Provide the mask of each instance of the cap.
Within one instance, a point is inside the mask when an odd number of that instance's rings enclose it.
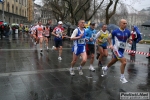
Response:
[[[59,21],[58,24],[63,24],[63,22],[61,21]]]
[[[90,25],[95,25],[95,22],[91,22]]]

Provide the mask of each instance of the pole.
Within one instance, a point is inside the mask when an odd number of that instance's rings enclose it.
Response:
[[[2,14],[2,18],[3,22],[5,22],[4,13],[4,0],[2,2],[2,9],[3,13]]]

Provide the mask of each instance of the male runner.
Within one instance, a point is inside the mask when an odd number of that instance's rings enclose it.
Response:
[[[63,22],[62,24],[62,21],[59,21],[58,24],[58,26],[54,28],[53,33],[52,31],[52,35],[53,35],[56,37],[54,38],[55,44],[56,45],[52,47],[52,50],[59,50],[59,55],[58,60],[62,60],[62,56],[61,58],[62,52],[62,37],[64,33],[64,28],[62,26]]]
[[[43,45],[43,34],[44,30],[43,32],[43,26],[41,22],[42,21],[39,21],[37,26],[35,26],[35,29],[37,34],[38,40],[40,44],[40,53],[44,52],[43,51],[42,47],[43,49],[43,47],[42,43]]]
[[[87,55],[85,49],[86,40],[85,37],[86,39],[85,35],[86,35],[84,27],[85,21],[83,20],[79,20],[78,23],[78,28],[76,28],[73,32],[71,36],[71,40],[73,40],[73,58],[71,63],[70,74],[70,75],[74,76],[72,75],[75,75],[74,70],[74,68],[73,68],[77,60],[79,54],[80,56],[81,54],[82,59],[81,63],[78,69],[79,69],[79,75],[83,75],[82,68],[85,64],[87,59]]]
[[[88,56],[91,56],[90,63],[90,65],[89,70],[94,71],[95,71],[94,67],[93,66],[94,59],[95,49],[95,44],[96,36],[95,23],[93,22],[91,22],[89,27],[86,29],[85,28],[86,38],[89,40],[86,44],[86,52]]]
[[[121,63],[120,70],[121,68],[121,74],[120,81],[123,83],[129,82],[125,79],[124,72],[126,64],[126,59],[123,54],[124,54],[124,51],[126,46],[126,42],[130,43],[131,45],[132,41],[128,38],[130,37],[130,32],[127,28],[126,30],[127,22],[125,19],[121,19],[119,23],[120,28],[117,29],[112,32],[112,36],[113,44],[110,44],[110,48],[113,50],[114,56],[108,64],[107,66],[103,67],[102,68],[104,75],[106,75],[106,73],[109,67],[110,67],[119,60]]]

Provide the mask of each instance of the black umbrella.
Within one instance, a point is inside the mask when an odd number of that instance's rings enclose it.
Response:
[[[150,20],[145,22],[141,25],[143,26],[148,27],[150,27]]]

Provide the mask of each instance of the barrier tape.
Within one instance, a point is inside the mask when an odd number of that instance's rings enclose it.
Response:
[[[127,62],[129,62],[135,64],[139,64],[145,66],[150,66],[150,62],[149,64],[137,61],[128,59],[126,57]],[[108,56],[112,56],[112,54],[108,54]]]
[[[150,54],[148,53],[137,51],[129,50],[125,49],[125,51],[129,53],[133,53],[143,55],[150,56]],[[109,46],[108,48],[110,48]]]
[[[138,51],[129,50],[125,49],[125,51],[129,53],[133,53],[143,55],[149,56],[149,53],[142,52]]]

